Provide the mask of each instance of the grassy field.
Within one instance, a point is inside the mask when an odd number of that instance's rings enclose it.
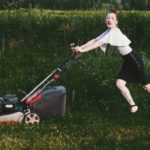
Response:
[[[98,150],[142,150],[148,150],[150,146],[149,140],[150,138],[150,122],[149,118],[150,112],[150,106],[149,95],[142,91],[140,87],[135,85],[129,84],[129,86],[137,103],[139,106],[139,111],[135,114],[130,114],[130,109],[127,103],[113,85],[115,81],[110,78],[105,81],[97,81],[98,79],[94,78],[92,81],[92,75],[94,72],[94,67],[89,74],[85,74],[85,81],[89,78],[88,83],[82,80],[81,92],[79,89],[75,89],[75,95],[69,94],[67,98],[67,102],[66,113],[63,118],[57,118],[52,117],[44,121],[39,125],[28,126],[26,125],[0,125],[0,149],[11,150],[56,150]],[[73,66],[73,68],[78,66],[79,68],[83,69],[85,64],[87,70],[88,68],[90,72],[89,66],[86,61],[91,59],[91,55],[85,56],[85,59],[83,55],[84,66],[82,63],[82,59]],[[107,71],[103,68],[101,70],[103,78],[106,78],[110,75],[113,78],[114,73],[111,73],[111,70]],[[112,62],[118,63],[115,55],[114,59],[110,59],[105,66],[108,68]],[[64,78],[68,78],[69,82],[71,82],[71,75],[72,69],[62,77]],[[110,53],[108,57],[104,57],[100,56],[102,60],[100,61],[109,60],[115,53]],[[92,87],[87,87],[88,90],[87,93],[83,90],[84,86],[88,86],[91,85]],[[73,90],[66,84],[67,89],[69,93]],[[147,67],[149,63],[149,59],[144,58]],[[93,90],[94,85],[97,90]],[[66,83],[62,79],[61,82]],[[69,84],[76,84],[74,82]],[[115,70],[115,66],[113,69]]]
[[[93,106],[86,109],[75,111],[71,111],[67,112],[65,118],[52,118],[48,120],[43,122],[39,125],[35,126],[15,125],[8,125],[10,126],[2,125],[0,127],[1,132],[0,137],[0,149],[18,150],[31,150],[29,149],[38,150],[47,150],[45,149],[54,150],[77,150],[81,149],[90,150],[131,150],[135,149],[135,150],[139,149],[148,150],[150,146],[149,140],[150,134],[149,117],[146,118],[144,112],[139,111],[137,114],[132,114],[126,113],[126,116],[122,112],[122,106],[120,106],[120,112],[115,113],[108,111],[102,114],[100,110],[99,110],[97,106]]]
[[[67,92],[67,99],[66,112],[64,118],[52,117],[38,125],[28,126],[23,124],[15,125],[0,125],[0,150],[89,150],[146,150],[150,149],[150,118],[150,95],[143,91],[142,87],[132,84],[127,84],[133,96],[135,101],[139,107],[139,111],[135,114],[130,114],[130,108],[115,86],[115,80],[122,63],[122,60],[113,48],[109,48],[105,55],[99,50],[93,51],[82,55],[81,59],[77,62],[72,63],[66,73],[57,81],[56,85],[65,85]],[[95,12],[91,13],[91,11],[86,12],[78,11],[74,12],[34,10],[26,11],[19,11],[1,11],[0,35],[0,90],[1,96],[8,93],[15,94],[20,98],[23,97],[22,90],[27,92],[40,82],[51,71],[63,62],[64,57],[70,56],[70,51],[68,47],[69,43],[74,41],[80,44],[84,42],[87,38],[91,38],[104,27],[103,18],[103,12]],[[149,41],[149,16],[150,12],[137,12],[125,12],[122,17],[121,27],[129,36],[133,42],[133,46],[134,50],[139,52],[143,59],[148,77],[150,80],[150,58],[149,45],[147,41]],[[99,25],[98,17],[102,21]]]

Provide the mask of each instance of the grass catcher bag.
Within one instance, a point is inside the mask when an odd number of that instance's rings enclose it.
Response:
[[[52,116],[64,116],[66,105],[66,90],[64,86],[47,86],[43,91],[39,91],[37,95],[33,98],[31,100],[27,100],[26,102],[29,106],[31,110],[32,111],[39,115],[40,119],[46,119]]]

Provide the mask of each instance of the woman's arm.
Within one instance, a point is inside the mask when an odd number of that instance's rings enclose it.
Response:
[[[96,41],[94,42],[93,43],[88,45],[88,46],[85,47],[81,46],[77,46],[75,49],[76,51],[83,52],[89,51],[97,48],[101,46],[99,45],[101,45],[103,44],[98,41]]]
[[[83,49],[93,44],[93,43],[97,40],[93,39],[89,41],[83,45],[79,46]]]

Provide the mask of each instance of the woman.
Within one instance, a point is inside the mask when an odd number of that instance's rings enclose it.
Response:
[[[106,19],[106,24],[108,28],[106,31],[96,38],[91,40],[85,44],[81,46],[76,46],[74,50],[76,52],[86,52],[94,49],[100,47],[102,51],[104,51],[105,53],[108,44],[115,47],[123,58],[124,60],[124,62],[117,78],[116,83],[117,88],[119,89],[122,94],[129,104],[131,109],[131,112],[134,113],[138,110],[138,107],[134,101],[131,95],[129,90],[126,85],[127,82],[135,82],[141,84],[146,91],[150,93],[150,84],[148,83],[145,75],[143,62],[141,58],[135,53],[129,45],[131,42],[121,31],[117,26],[118,24],[118,20],[117,15],[115,10],[112,10],[107,14]]]

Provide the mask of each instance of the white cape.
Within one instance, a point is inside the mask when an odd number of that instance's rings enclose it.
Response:
[[[101,48],[103,52],[105,52],[107,47],[107,44],[110,44],[112,46],[118,46],[116,47],[123,46],[128,46],[131,42],[121,31],[119,28],[112,28],[114,29],[109,29],[104,32],[99,36],[96,38],[96,41],[98,41],[102,43],[104,43],[99,47]]]

